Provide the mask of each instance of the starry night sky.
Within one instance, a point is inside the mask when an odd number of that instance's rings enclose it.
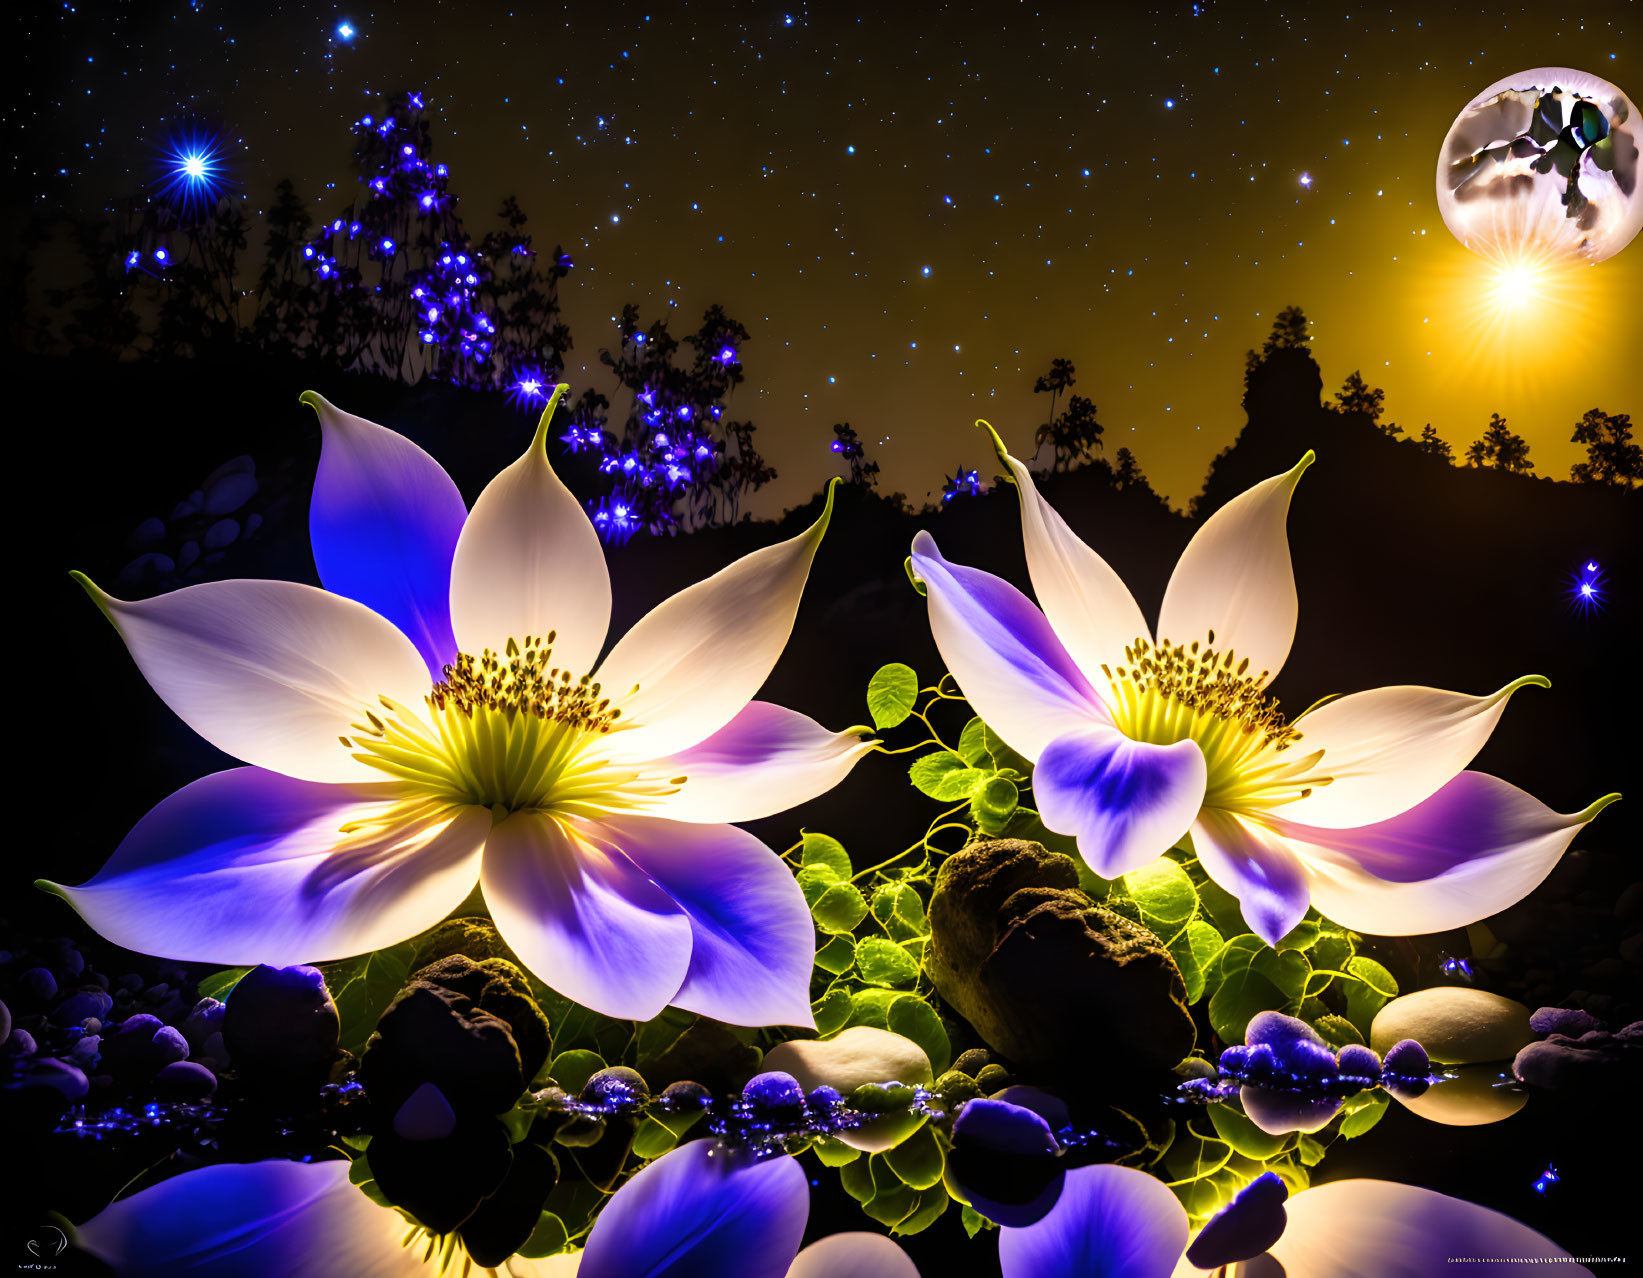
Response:
[[[369,5],[95,4],[74,0],[12,14],[13,54],[26,49],[7,107],[12,208],[91,213],[159,176],[169,128],[192,116],[222,128],[248,209],[260,210],[284,175],[327,217],[354,196],[349,126],[382,93],[421,88],[470,230],[482,234],[501,195],[518,193],[542,249],[561,241],[578,262],[561,295],[575,340],[568,379],[610,389],[596,356],[625,300],[684,334],[716,300],[752,330],[735,411],[760,424],[759,445],[783,474],[760,504],[769,511],[802,498],[832,472],[831,424],[851,420],[884,468],[882,485],[922,501],[958,463],[994,470],[973,418],[985,416],[1024,454],[1046,404],[1030,387],[1054,356],[1072,357],[1106,427],[1108,453],[1128,444],[1160,491],[1183,506],[1239,428],[1242,357],[1290,302],[1307,308],[1328,391],[1355,368],[1387,391],[1387,415],[1415,435],[1429,421],[1461,451],[1497,410],[1531,442],[1539,474],[1567,477],[1572,424],[1589,407],[1639,414],[1643,242],[1608,262],[1547,281],[1538,304],[1493,310],[1491,269],[1448,236],[1434,204],[1435,155],[1452,118],[1486,84],[1516,70],[1551,64],[1589,69],[1643,100],[1638,11],[1621,2],[1520,6],[1002,5],[719,3],[513,5],[486,0]]]

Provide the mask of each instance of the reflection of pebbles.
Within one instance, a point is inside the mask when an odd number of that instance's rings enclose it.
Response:
[[[1344,1097],[1319,1097],[1275,1090],[1258,1085],[1246,1084],[1240,1088],[1239,1099],[1247,1116],[1265,1133],[1277,1135],[1293,1132],[1310,1133],[1318,1131],[1333,1119],[1345,1105]]]
[[[1450,1077],[1438,1077],[1421,1096],[1393,1093],[1398,1101],[1420,1117],[1445,1125],[1458,1126],[1485,1125],[1507,1119],[1525,1106],[1529,1093],[1520,1088],[1504,1064],[1496,1062],[1446,1068]]]

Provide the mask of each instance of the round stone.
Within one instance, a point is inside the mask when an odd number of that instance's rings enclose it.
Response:
[[[1437,1080],[1418,1097],[1393,1091],[1396,1100],[1421,1117],[1440,1124],[1454,1126],[1479,1126],[1501,1121],[1520,1111],[1528,1101],[1528,1092],[1517,1087],[1510,1072],[1495,1064],[1465,1065],[1450,1071],[1457,1077]]]
[[[1461,986],[1438,987],[1395,998],[1382,1008],[1371,1025],[1370,1046],[1383,1055],[1400,1040],[1413,1039],[1421,1044],[1433,1062],[1450,1065],[1508,1060],[1536,1037],[1530,1025],[1530,1011],[1520,1003],[1486,991]]]
[[[764,1057],[763,1068],[769,1072],[779,1071],[791,1075],[807,1093],[821,1086],[830,1086],[846,1097],[862,1086],[894,1082],[929,1087],[934,1082],[930,1061],[920,1046],[901,1035],[867,1026],[855,1026],[828,1040],[792,1040],[776,1046]],[[924,1119],[910,1113],[885,1114],[858,1127],[835,1133],[842,1143],[869,1152],[881,1152],[895,1146],[920,1125]]]

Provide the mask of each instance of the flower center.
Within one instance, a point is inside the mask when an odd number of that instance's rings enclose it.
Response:
[[[357,736],[339,738],[363,762],[432,796],[502,810],[539,809],[575,813],[629,806],[676,788],[682,777],[668,783],[636,782],[636,771],[615,766],[594,745],[615,727],[622,713],[588,673],[578,677],[551,664],[554,632],[544,637],[526,636],[522,644],[511,637],[501,657],[487,648],[477,657],[461,652],[426,697],[427,716],[418,715],[388,697],[379,697],[385,716],[366,710],[366,723],[351,724]]]
[[[1206,643],[1175,644],[1139,637],[1124,649],[1126,664],[1114,670],[1103,665],[1115,695],[1111,708],[1116,727],[1133,740],[1166,745],[1190,739],[1199,745],[1208,767],[1204,806],[1232,810],[1271,806],[1302,797],[1312,786],[1327,783],[1327,778],[1309,774],[1323,753],[1283,755],[1303,735],[1287,722],[1275,699],[1263,691],[1268,670],[1250,676],[1248,658],[1239,659],[1233,649],[1217,650],[1212,629]]]

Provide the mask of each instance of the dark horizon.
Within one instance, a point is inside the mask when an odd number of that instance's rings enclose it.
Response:
[[[1638,383],[1633,361],[1596,356],[1571,377],[1537,377],[1549,327],[1609,353],[1637,348],[1643,326],[1622,300],[1643,291],[1643,256],[1632,250],[1585,272],[1543,280],[1544,297],[1510,313],[1490,310],[1491,269],[1449,237],[1436,210],[1431,176],[1442,131],[1472,93],[1504,73],[1550,62],[1593,69],[1638,96],[1623,6],[1600,6],[1580,20],[1530,9],[1486,33],[1464,14],[1282,15],[1257,7],[1181,4],[1162,14],[1068,19],[984,7],[961,22],[912,10],[754,6],[702,15],[619,6],[602,19],[570,8],[543,29],[497,5],[401,7],[379,19],[326,5],[260,15],[195,7],[163,20],[42,11],[18,19],[33,55],[17,107],[13,217],[59,209],[84,217],[159,180],[181,120],[209,121],[228,141],[229,178],[255,216],[286,174],[318,214],[354,198],[348,126],[374,95],[421,88],[471,231],[484,233],[503,194],[518,193],[541,248],[560,240],[578,261],[560,292],[575,344],[566,375],[576,389],[609,384],[597,358],[625,301],[683,333],[716,301],[752,331],[735,410],[760,426],[759,446],[781,476],[754,500],[761,515],[795,503],[832,472],[831,425],[851,421],[883,468],[881,486],[922,503],[958,463],[990,474],[983,416],[1023,455],[1047,406],[1031,387],[1055,357],[1071,357],[1106,429],[1106,457],[1128,445],[1159,492],[1184,509],[1214,456],[1243,426],[1236,395],[1244,356],[1286,304],[1308,309],[1327,396],[1354,370],[1387,391],[1385,415],[1415,435],[1429,421],[1460,453],[1497,411],[1530,442],[1537,474],[1563,477],[1581,452],[1568,437],[1585,410],[1633,411]]]

